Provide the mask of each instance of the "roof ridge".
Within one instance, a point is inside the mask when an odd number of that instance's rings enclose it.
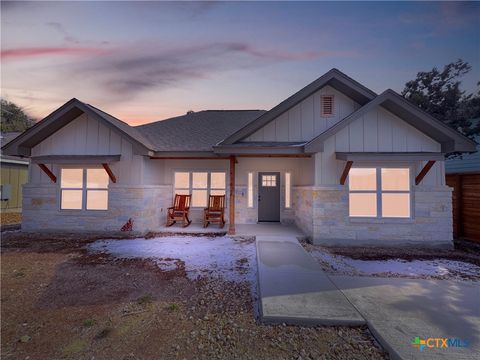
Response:
[[[241,112],[252,111],[265,112],[268,110],[257,110],[251,109],[253,110],[205,110],[195,111],[192,113],[187,113],[180,115],[174,116],[169,118],[158,120],[143,124],[139,125],[133,126],[134,128],[138,128],[155,124],[176,121],[181,120],[178,118],[185,118],[190,115],[208,112]]]

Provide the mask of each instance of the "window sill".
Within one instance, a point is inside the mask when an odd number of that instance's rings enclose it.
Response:
[[[349,223],[353,223],[358,224],[358,223],[371,224],[410,224],[415,222],[415,219],[411,218],[379,218],[359,217],[349,217],[348,219]]]
[[[105,210],[87,210],[61,209],[57,211],[60,216],[73,216],[71,215],[80,216],[87,216],[98,215],[107,214],[109,209]]]

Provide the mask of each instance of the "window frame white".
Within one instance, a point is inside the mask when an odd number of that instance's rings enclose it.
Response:
[[[173,195],[174,197],[178,190],[183,191],[188,191],[188,195],[189,194],[193,196],[192,190],[206,190],[206,205],[193,206],[192,200],[191,203],[191,209],[202,209],[208,206],[208,200],[213,191],[223,191],[225,196],[227,197],[227,170],[204,170],[200,169],[192,170],[186,170],[180,169],[173,171]],[[207,187],[203,188],[193,187],[193,173],[207,173]],[[189,173],[189,178],[188,176],[189,181],[188,188],[181,187],[177,188],[175,181],[175,175],[178,173]],[[211,173],[219,173],[224,174],[225,182],[224,188],[220,188],[218,187],[212,188]]]
[[[247,171],[247,208],[254,208],[254,172],[249,171],[248,173]]]
[[[59,190],[59,202],[58,207],[60,212],[104,212],[109,210],[109,201],[110,178],[106,172],[105,173],[108,179],[107,188],[89,188],[87,180],[87,171],[90,169],[100,169],[105,170],[99,166],[80,166],[72,165],[70,166],[61,166],[59,171],[60,175],[60,178],[58,182]],[[62,187],[62,178],[63,176],[62,171],[65,169],[75,169],[82,170],[82,187]],[[70,190],[82,191],[82,195],[81,208],[75,209],[62,208],[63,191]],[[106,209],[88,209],[87,206],[88,192],[94,192],[98,191],[107,193],[107,205]]]
[[[352,167],[352,169],[359,168],[375,169],[376,185],[375,190],[350,190],[350,173],[348,177],[348,215],[349,219],[380,220],[410,220],[414,218],[414,212],[413,214],[414,204],[413,177],[412,166],[405,164],[380,164],[382,165],[374,164],[363,164]],[[405,217],[383,216],[383,207],[382,194],[409,194],[409,216]],[[359,216],[350,215],[350,193],[357,193],[376,194],[376,216],[367,216],[363,215]],[[409,186],[408,190],[383,190],[381,177],[382,169],[408,169],[409,173],[408,180],[409,178]]]
[[[287,209],[291,209],[292,207],[292,172],[288,171],[287,170],[284,174],[284,188],[285,186],[284,193],[284,208]]]

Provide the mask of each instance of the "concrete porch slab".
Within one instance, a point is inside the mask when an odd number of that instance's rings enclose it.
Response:
[[[339,325],[360,325],[366,323],[362,317],[324,273],[317,263],[303,248],[294,236],[257,236],[256,240],[257,252],[259,299],[260,297],[260,315],[263,321],[273,323],[306,324]]]

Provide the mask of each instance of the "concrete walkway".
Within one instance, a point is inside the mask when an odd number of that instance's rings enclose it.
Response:
[[[370,329],[378,341],[389,352],[391,359],[480,359],[480,283],[437,280],[361,277],[331,276],[329,277],[345,295],[366,320]],[[412,340],[417,336],[423,339],[434,338],[448,338],[469,339],[470,345],[466,348],[426,348],[421,352],[411,345]]]
[[[351,325],[365,324],[364,320],[358,312],[349,302],[324,273],[317,262],[308,254],[293,236],[256,236],[260,313],[264,322],[282,322],[294,324]]]
[[[279,323],[329,325],[355,325],[366,324],[379,342],[389,353],[392,359],[480,359],[480,283],[437,280],[337,276],[327,276],[316,261],[304,250],[295,237],[291,236],[257,236],[258,281],[260,302],[260,314],[264,322]],[[422,339],[435,338],[450,338],[469,341],[469,347],[425,348],[421,351],[410,344],[416,336]]]

